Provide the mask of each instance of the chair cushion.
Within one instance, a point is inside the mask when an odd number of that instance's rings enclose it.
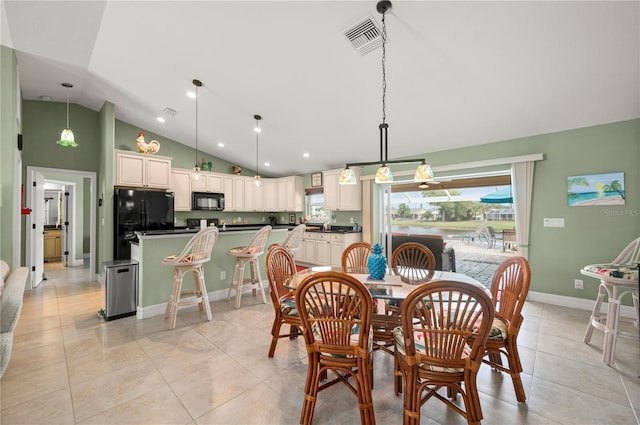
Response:
[[[489,335],[489,339],[495,340],[500,339],[507,339],[507,324],[501,319],[496,317],[493,321]]]
[[[282,301],[280,305],[280,309],[281,313],[286,315],[293,316],[299,316],[298,311],[294,299],[287,299],[283,301]]]
[[[399,326],[393,329],[393,334],[395,342],[396,350],[398,354],[406,356],[403,327]],[[426,354],[425,345],[423,341],[423,332],[414,332],[414,342],[417,353]],[[423,365],[420,367],[426,367],[428,366],[429,370],[437,372],[458,373],[464,372],[464,368],[446,368],[439,366],[429,365]],[[463,351],[462,358],[467,358],[472,350],[466,343]]]

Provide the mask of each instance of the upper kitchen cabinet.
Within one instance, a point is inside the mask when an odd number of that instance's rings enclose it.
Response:
[[[361,168],[352,168],[356,176],[356,184],[352,185],[339,185],[339,179],[342,169],[325,171],[323,174],[324,185],[323,189],[324,199],[324,206],[326,210],[335,211],[358,211],[362,209],[362,185],[360,180],[361,172]]]
[[[245,183],[246,177],[231,175],[224,175],[223,180],[223,192],[225,195],[225,207],[224,211],[244,211],[245,191]]]
[[[280,184],[278,179],[263,179],[264,205],[266,211],[272,212],[283,211],[279,196]]]
[[[224,193],[224,186],[223,181],[224,175],[216,173],[206,172],[200,171],[200,178],[192,180],[191,187],[191,191],[198,192],[203,192]]]
[[[303,200],[304,196],[303,183],[303,179],[300,175],[274,179],[263,179],[264,191],[264,210],[271,212],[300,212],[304,210]]]
[[[246,178],[244,181],[244,211],[251,211],[260,212],[265,211],[264,200],[264,181],[260,181],[260,185],[256,185],[256,180],[253,178]]]
[[[153,155],[140,154],[133,152],[116,150],[115,153],[116,158],[115,163],[116,169],[115,176],[115,186],[166,189],[170,188],[171,182],[171,158]]]
[[[281,187],[284,188],[284,211],[293,212],[299,212],[304,211],[304,204],[303,200],[304,196],[303,183],[303,178],[300,176],[292,176],[279,179],[281,183]]]
[[[192,174],[191,170],[173,169],[171,171],[171,184],[170,189],[174,194],[174,211],[191,211],[191,186]]]

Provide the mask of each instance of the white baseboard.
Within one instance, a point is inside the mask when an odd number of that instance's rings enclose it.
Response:
[[[167,302],[163,303],[145,307],[138,307],[136,314],[137,319],[142,319],[160,315],[164,315],[167,307]],[[227,298],[228,289],[223,289],[212,292],[208,292],[208,298],[210,302],[215,301],[222,300]],[[267,296],[268,294],[269,288],[263,284],[264,289]],[[178,308],[179,310],[183,308],[189,308],[194,306],[183,306]]]
[[[592,311],[595,304],[595,300],[590,300],[565,296],[530,291],[528,295],[527,300],[565,307],[579,309],[588,311]],[[622,305],[620,309],[620,316],[622,317],[635,319],[637,316],[632,306],[628,306]],[[601,308],[602,314],[607,312],[608,303],[604,302]]]

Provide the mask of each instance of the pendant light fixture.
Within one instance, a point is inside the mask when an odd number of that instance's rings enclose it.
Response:
[[[66,114],[66,128],[62,131],[60,141],[59,139],[56,143],[62,146],[69,147],[76,147],[79,145],[75,142],[73,133],[69,126],[69,89],[73,87],[73,84],[69,83],[61,83],[61,85],[67,89]]]
[[[261,132],[261,128],[259,124],[262,117],[259,115],[254,115],[254,119],[256,120],[256,125],[255,123],[254,131],[256,134],[256,174],[254,178],[254,182],[256,186],[260,186],[261,182],[261,178],[259,174],[259,135]]]
[[[198,92],[198,88],[203,85],[200,80],[194,79],[192,82],[195,87],[195,162],[193,178],[196,180],[198,180],[200,176],[200,168],[198,164],[198,156],[199,158],[198,149],[198,99],[199,101]]]
[[[380,144],[380,161],[374,162],[347,163],[339,178],[339,184],[356,184],[355,172],[349,167],[381,164],[376,172],[375,179],[375,183],[389,183],[393,182],[393,174],[387,164],[400,163],[410,163],[421,162],[415,171],[414,180],[424,182],[432,180],[434,177],[431,168],[424,159],[388,160],[388,130],[389,126],[386,122],[386,45],[387,39],[386,30],[385,15],[392,7],[391,1],[386,0],[382,0],[377,3],[376,10],[382,14],[382,58],[381,62],[382,68],[382,122],[379,126]]]

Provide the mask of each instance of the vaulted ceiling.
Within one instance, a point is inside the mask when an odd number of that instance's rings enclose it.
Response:
[[[382,120],[381,48],[362,55],[346,38],[343,31],[367,17],[381,23],[375,1],[42,1],[2,1],[1,42],[16,51],[23,98],[37,100],[49,95],[56,102],[65,102],[67,93],[60,83],[71,82],[70,101],[98,111],[106,100],[115,104],[118,119],[193,147],[195,143],[195,101],[186,96],[195,77],[205,84],[199,91],[198,149],[254,170],[256,158],[253,114],[263,115],[259,158],[265,175],[278,176],[342,167],[347,162],[375,161],[379,158],[378,125]],[[590,2],[482,2],[395,1],[386,19],[388,37],[386,115],[389,126],[389,159],[636,118],[640,117],[640,2]],[[174,117],[163,112],[166,107],[177,111]]]

